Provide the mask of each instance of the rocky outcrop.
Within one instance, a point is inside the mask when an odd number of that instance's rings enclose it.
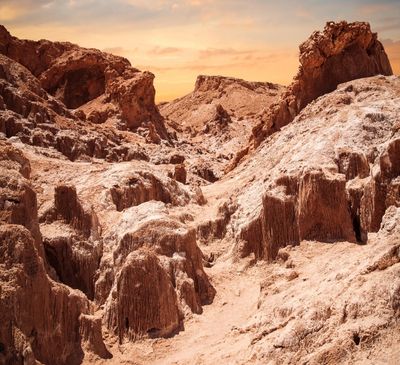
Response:
[[[41,237],[37,213],[37,202],[36,195],[29,182],[30,169],[30,163],[20,151],[4,141],[0,141],[0,222],[10,224],[17,224],[26,227],[31,233],[34,238],[39,255],[43,258],[43,248],[41,244]]]
[[[184,164],[176,164],[174,168],[173,178],[177,181],[182,183],[185,184],[186,184],[187,176],[187,172]]]
[[[190,143],[180,143],[180,149],[185,152],[189,180],[192,172],[199,183],[204,184],[215,181],[224,174],[226,166],[232,157],[246,146],[246,139],[251,137],[252,128],[257,124],[267,108],[278,100],[285,88],[280,85],[269,83],[247,81],[228,77],[199,75],[193,92],[183,97],[170,102],[158,105],[168,127],[174,130],[179,140],[190,141]]]
[[[264,358],[272,358],[284,363],[293,362],[300,363],[306,361],[312,364],[356,363],[359,358],[362,363],[372,358],[381,359],[385,362],[395,361],[399,339],[396,312],[397,312],[399,256],[398,238],[399,208],[390,207],[384,216],[381,229],[368,245],[356,250],[349,243],[337,243],[333,248],[314,242],[305,242],[300,246],[282,252],[287,254],[287,260],[273,268],[273,264],[263,273],[265,278],[261,286],[258,312],[242,330],[247,335],[252,336],[252,349],[247,358],[257,362],[262,362]],[[294,266],[297,276],[289,276]],[[380,354],[381,346],[385,346],[384,355]],[[336,267],[340,273],[334,273]]]
[[[11,36],[2,25],[0,31],[0,130],[8,137],[17,136],[25,143],[44,148],[53,147],[71,160],[92,157],[116,161],[126,161],[132,159],[141,159],[143,154],[137,157],[125,143],[126,135],[121,130],[133,131],[144,130],[152,137],[151,142],[170,139],[154,101],[153,75],[148,72],[142,72],[132,67],[127,59],[91,49],[85,49],[69,43],[21,40]],[[108,126],[104,128],[95,127],[104,123]]]
[[[139,336],[147,335],[151,337],[169,336],[178,330],[181,325],[182,315],[178,308],[177,296],[170,278],[157,257],[154,253],[135,251],[127,256],[117,278],[117,287],[112,295],[114,297],[107,306],[107,326],[116,332],[121,341],[125,338],[134,339]]]
[[[235,178],[240,181],[250,170],[259,175],[258,179],[248,181],[245,189],[237,193],[238,208],[233,216],[232,225],[238,240],[237,248],[241,256],[254,255],[256,259],[274,260],[280,248],[289,245],[297,245],[303,240],[314,240],[326,242],[346,241],[364,243],[368,241],[368,232],[378,232],[385,211],[390,206],[400,206],[398,178],[400,173],[398,159],[398,130],[396,122],[399,113],[395,104],[398,99],[398,78],[377,77],[341,85],[339,89],[305,108],[293,122],[262,147],[258,155],[236,172]],[[383,107],[379,94],[385,92],[389,101]],[[313,140],[304,139],[310,132]],[[368,93],[367,100],[360,95]],[[262,165],[265,173],[259,172]],[[390,84],[390,91],[385,87]]]
[[[364,154],[353,151],[349,148],[345,148],[338,151],[336,158],[336,163],[338,166],[338,172],[345,175],[346,180],[351,180],[357,177],[361,179],[368,177],[370,173],[370,168],[369,163],[367,158]]]
[[[2,166],[7,160],[7,165],[13,168],[5,170],[1,166],[0,173],[1,186],[0,199],[2,203],[0,233],[0,288],[0,314],[2,326],[0,330],[1,346],[0,359],[3,364],[33,364],[37,360],[45,364],[81,364],[84,354],[81,344],[80,327],[80,314],[92,315],[95,309],[84,295],[50,279],[45,268],[45,257],[38,225],[37,215],[36,196],[29,183],[29,162],[19,151],[7,144],[1,142],[0,156]],[[89,326],[87,341],[94,352],[98,352],[102,356],[99,346],[104,349],[100,327]],[[91,338],[98,338],[97,343],[91,343]],[[24,173],[25,178],[17,171]]]
[[[103,341],[102,330],[102,324],[101,317],[97,315],[89,314],[81,314],[79,317],[79,330],[81,341],[82,347],[86,353],[92,353],[103,359],[108,359],[112,358],[112,354],[108,351]]]
[[[5,140],[0,139],[0,166],[10,171],[15,170],[19,172],[25,179],[29,179],[31,171],[31,166],[29,161],[21,151],[5,141]]]
[[[0,54],[0,66],[2,71],[0,75],[0,89],[3,105],[0,109],[0,131],[8,137],[16,136],[24,143],[45,148],[53,147],[71,160],[84,156],[91,156],[105,159],[120,142],[120,138],[110,131],[103,134],[96,131],[82,130],[78,133],[75,129],[82,126],[81,122],[59,101],[44,91],[37,80],[26,68],[14,61]]]
[[[290,245],[298,245],[303,240],[313,240],[329,242],[344,240],[354,242],[356,240],[346,196],[345,179],[340,175],[332,175],[319,171],[311,171],[299,176],[281,176],[276,182],[276,188],[267,192],[264,197],[261,211],[255,220],[249,222],[241,232],[241,237],[246,243],[241,254],[247,255],[253,252],[257,258],[263,258],[269,260],[275,259],[280,248]]]
[[[377,38],[377,34],[372,32],[368,23],[360,22],[348,23],[344,21],[338,23],[328,22],[322,32],[314,32],[309,39],[300,45],[300,68],[293,81],[278,101],[265,112],[260,123],[253,128],[250,149],[258,146],[267,137],[292,121],[299,112],[308,104],[320,96],[335,90],[338,84],[355,79],[377,75],[392,75],[392,68],[382,45]],[[238,154],[230,168],[233,168],[248,151],[249,147],[246,147],[246,151]]]
[[[355,238],[347,203],[345,186],[346,180],[341,176],[331,176],[318,172],[312,172],[302,176],[299,186],[298,211],[299,233],[300,239],[324,241],[333,241],[344,240],[354,242]]]
[[[101,303],[105,301],[105,322],[108,328],[116,334],[121,342],[125,339],[147,336],[168,336],[181,329],[185,313],[202,313],[202,305],[211,303],[216,293],[203,270],[201,253],[196,243],[195,229],[187,229],[182,223],[169,217],[160,209],[161,205],[155,202],[143,204],[126,210],[120,224],[119,240],[117,248],[113,252],[113,258],[111,263],[106,257],[102,262],[102,273],[96,284],[97,300]],[[156,208],[157,218],[143,216],[144,211],[151,211]],[[133,223],[128,217],[136,216],[139,220]]]
[[[314,32],[309,39],[300,45],[300,68],[292,83],[277,104],[269,110],[261,124],[254,128],[252,137],[255,145],[259,145],[264,138],[292,121],[297,114],[310,102],[320,96],[334,90],[338,84],[355,79],[381,74],[392,75],[392,69],[382,44],[377,39],[377,34],[372,32],[368,23],[359,22],[349,23],[343,21],[338,23],[328,22],[325,27],[323,32]]]
[[[161,114],[166,117],[171,126],[183,131],[187,128],[196,133],[213,131],[218,132],[218,124],[220,127],[237,119],[241,120],[248,119],[250,123],[255,120],[267,105],[276,100],[282,92],[284,88],[277,84],[257,82],[251,82],[239,79],[219,76],[211,76],[199,75],[196,81],[194,91],[190,94],[174,101],[160,105]],[[214,121],[220,121],[213,126],[207,124]]]
[[[47,260],[55,271],[60,281],[65,284],[73,288],[79,289],[86,294],[89,299],[93,300],[94,296],[94,291],[95,277],[102,254],[101,230],[99,224],[97,216],[93,210],[82,206],[77,196],[75,186],[60,185],[55,188],[54,202],[54,206],[45,212],[41,217],[41,229],[43,236],[43,242]]]
[[[95,279],[102,253],[102,246],[99,242],[94,242],[82,239],[69,230],[62,230],[61,227],[57,230],[53,227],[43,226],[43,232],[44,238],[43,240],[47,261],[55,271],[59,280],[72,288],[81,290],[92,301],[94,297],[94,285]]]
[[[167,138],[167,134],[161,118],[154,103],[155,91],[153,85],[154,76],[148,72],[142,72],[132,67],[127,59],[98,51],[94,49],[84,49],[70,43],[52,42],[42,40],[37,42],[25,40],[20,40],[11,36],[5,28],[0,27],[0,52],[24,66],[38,79],[42,88],[62,102],[69,109],[76,109],[97,98],[100,105],[109,104],[108,109],[114,110],[113,105],[116,105],[125,127],[129,129],[135,129],[142,125],[153,124],[161,138]],[[86,114],[87,119],[91,119],[90,114]]]
[[[45,364],[57,363],[62,364],[80,364],[84,355],[81,345],[80,328],[80,318],[81,314],[93,315],[94,308],[83,294],[73,291],[67,287],[52,282],[47,276],[41,259],[38,255],[31,234],[24,227],[17,225],[0,225],[1,276],[2,289],[0,295],[0,314],[2,322],[1,335],[3,350],[0,354],[0,358],[6,363],[19,364],[34,363],[35,359]],[[86,340],[92,351],[100,356],[106,356],[100,328],[93,325],[86,329],[86,333],[90,333]],[[97,342],[92,342],[93,338],[97,338]]]
[[[85,211],[78,199],[75,187],[66,185],[60,185],[55,188],[55,195],[54,210],[50,212],[50,216],[54,211],[54,216],[49,219],[63,219],[65,223],[70,225],[77,230],[81,231],[85,237],[93,236],[96,238],[100,235],[97,216],[94,211]]]
[[[361,216],[361,228],[370,231],[379,231],[381,220],[387,208],[392,205],[399,206],[400,202],[400,195],[398,176],[400,175],[398,150],[400,145],[400,140],[396,138],[389,141],[386,147],[378,159],[379,163],[374,170],[372,178],[367,183],[364,188],[364,194],[361,200],[360,206]]]
[[[111,196],[117,210],[121,211],[127,208],[138,205],[151,200],[161,201],[167,204],[170,203],[174,205],[184,205],[188,203],[190,199],[189,193],[181,189],[175,180],[169,178],[165,181],[160,180],[159,178],[151,173],[143,171],[141,171],[136,174],[132,174],[118,184],[113,186],[110,190]]]

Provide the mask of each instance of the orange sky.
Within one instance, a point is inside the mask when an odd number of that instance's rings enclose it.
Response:
[[[200,74],[223,75],[243,78],[248,80],[276,82],[286,84],[290,82],[298,67],[298,45],[310,35],[313,30],[322,29],[326,21],[345,19],[349,21],[358,20],[369,21],[374,31],[379,32],[379,37],[383,42],[388,53],[395,73],[400,75],[400,4],[398,0],[376,1],[361,0],[349,1],[340,0],[333,2],[313,0],[299,1],[283,0],[279,2],[266,0],[75,0],[0,0],[0,23],[4,24],[13,35],[23,38],[70,41],[86,47],[93,47],[127,57],[135,67],[153,72],[156,76],[157,101],[170,100],[190,92],[193,88],[196,77]]]

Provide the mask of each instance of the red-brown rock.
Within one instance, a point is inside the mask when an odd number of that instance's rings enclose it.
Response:
[[[338,23],[332,22],[327,23],[323,32],[314,32],[309,39],[300,45],[300,68],[292,83],[277,103],[267,110],[262,117],[262,121],[253,129],[251,141],[255,148],[269,135],[275,132],[292,121],[297,114],[310,102],[320,96],[334,90],[338,84],[355,79],[381,74],[386,75],[392,75],[392,69],[382,44],[377,39],[377,34],[372,32],[368,23],[359,22],[349,23],[343,21]],[[238,156],[231,167],[235,166],[242,157]]]

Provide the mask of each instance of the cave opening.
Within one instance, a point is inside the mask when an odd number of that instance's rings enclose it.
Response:
[[[105,93],[105,77],[104,72],[99,66],[92,66],[92,67],[77,69],[66,72],[56,86],[50,90],[50,93],[63,102],[68,109],[75,109],[100,96]]]

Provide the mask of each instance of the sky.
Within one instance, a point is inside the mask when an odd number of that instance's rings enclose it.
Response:
[[[298,69],[298,46],[315,30],[322,30],[326,22],[331,20],[368,21],[384,45],[396,74],[400,74],[400,0],[373,1],[369,0],[337,0],[333,1],[311,0],[296,1],[292,0],[55,0],[0,0],[0,24],[5,25],[12,34],[20,38],[31,39],[48,39],[54,41],[69,41],[85,47],[96,48],[128,58],[134,67],[155,73],[156,101],[168,101],[192,92],[197,76],[201,74],[231,76],[253,81],[265,81],[289,84]]]

